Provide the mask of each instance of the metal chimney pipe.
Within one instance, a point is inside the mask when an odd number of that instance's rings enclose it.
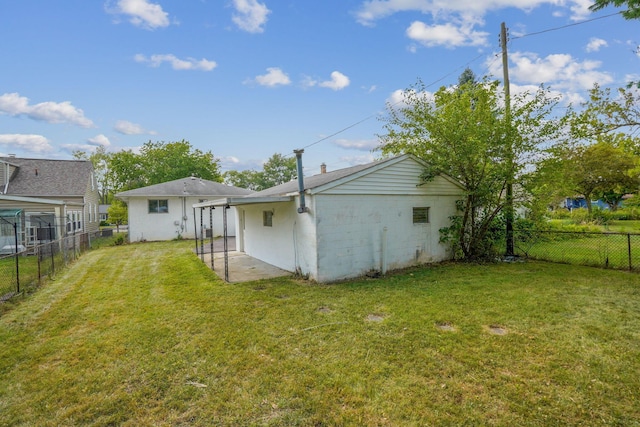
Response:
[[[297,176],[299,192],[300,200],[300,205],[296,212],[301,214],[309,211],[305,203],[304,183],[302,163],[302,154],[304,153],[304,149],[300,149],[298,150],[293,150],[296,156],[297,166]]]

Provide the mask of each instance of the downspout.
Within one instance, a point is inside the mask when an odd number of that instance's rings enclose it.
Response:
[[[293,150],[296,156],[297,166],[297,176],[299,192],[300,200],[300,205],[297,211],[300,214],[304,213],[309,211],[305,203],[304,183],[302,163],[302,155],[305,149],[300,149],[298,150]]]

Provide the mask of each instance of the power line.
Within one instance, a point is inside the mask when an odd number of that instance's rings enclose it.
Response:
[[[514,37],[510,40],[514,40],[532,36],[563,29],[584,24],[618,15],[622,14],[622,12],[617,12],[611,14],[583,21],[552,28],[547,29],[527,34],[520,36]]]

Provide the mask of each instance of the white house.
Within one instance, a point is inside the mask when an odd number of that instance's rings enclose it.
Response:
[[[462,188],[452,179],[442,175],[425,184],[419,179],[425,164],[410,154],[303,178],[304,191],[300,194],[297,180],[243,197],[233,197],[200,204],[196,207],[217,206],[236,207],[239,220],[235,247],[250,256],[291,272],[297,272],[319,282],[329,282],[360,276],[372,271],[383,272],[413,265],[444,260],[452,257],[448,246],[439,242],[440,228],[450,225],[449,217],[456,213],[456,201],[463,197]]]
[[[179,237],[184,238],[195,238],[197,232],[200,239],[200,224],[194,224],[192,205],[223,197],[239,197],[253,193],[252,191],[194,177],[190,177],[117,193],[116,197],[128,204],[129,241],[150,241],[171,240]],[[228,236],[235,236],[235,215],[229,215],[228,226]],[[222,233],[222,216],[213,216],[214,220],[213,229]],[[205,226],[209,224],[207,220]]]

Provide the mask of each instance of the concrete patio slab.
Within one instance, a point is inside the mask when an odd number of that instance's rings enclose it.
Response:
[[[228,254],[228,261],[229,283],[238,283],[280,277],[291,276],[293,273],[282,269],[251,257],[241,252],[231,250]],[[225,278],[224,252],[214,252],[214,271],[223,281]],[[211,266],[211,254],[204,254],[204,261],[207,266]]]

